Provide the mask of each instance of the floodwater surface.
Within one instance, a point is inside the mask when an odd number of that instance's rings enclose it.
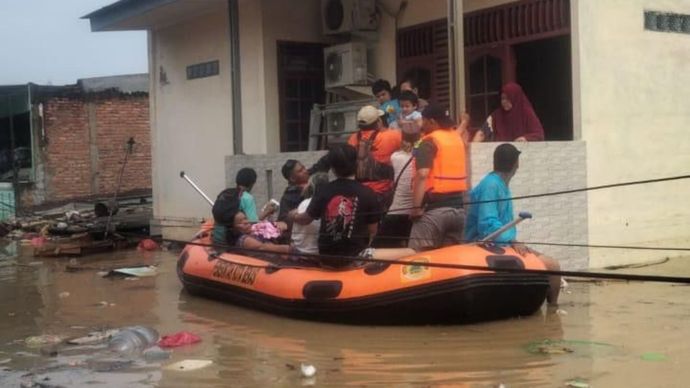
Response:
[[[0,253],[0,386],[73,387],[83,386],[142,387],[316,386],[463,387],[625,387],[690,387],[690,287],[670,284],[613,282],[572,282],[562,295],[559,310],[545,309],[531,317],[471,325],[406,327],[354,326],[308,322],[278,317],[188,295],[183,291],[175,271],[176,254],[164,251],[154,253],[123,251],[74,259],[35,258],[28,254],[14,256],[18,246],[6,242]],[[148,362],[142,359],[127,363],[113,361],[104,356],[104,347],[57,345],[33,347],[24,340],[29,337],[50,334],[67,338],[85,335],[89,331],[133,325],[151,326],[163,335],[187,330],[201,337],[201,343],[175,348],[169,360]],[[135,264],[158,264],[158,276],[134,280],[100,277],[99,270]],[[690,258],[679,258],[658,266],[616,271],[690,276]],[[187,359],[210,360],[212,364],[197,370],[167,370],[170,364]],[[317,373],[311,378],[301,377],[300,368],[302,363],[314,365]],[[82,271],[66,272],[66,266],[82,266]]]

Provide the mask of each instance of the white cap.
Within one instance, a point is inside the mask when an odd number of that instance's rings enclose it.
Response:
[[[377,119],[385,114],[385,112],[371,105],[368,105],[363,107],[358,111],[357,116],[357,120],[358,124],[363,125],[368,125],[374,123]]]

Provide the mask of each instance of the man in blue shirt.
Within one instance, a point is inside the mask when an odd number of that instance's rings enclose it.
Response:
[[[519,158],[520,152],[514,145],[506,143],[498,146],[494,152],[494,170],[482,179],[480,183],[471,190],[470,197],[471,205],[466,219],[465,238],[470,241],[479,241],[512,221],[513,217],[512,195],[508,186],[519,166]],[[540,258],[548,270],[559,271],[560,267],[557,261],[516,242],[516,227],[512,227],[495,238],[493,242],[501,244],[510,244],[521,256],[531,252]],[[560,290],[561,276],[549,276],[550,285],[547,300],[548,304],[556,305]]]

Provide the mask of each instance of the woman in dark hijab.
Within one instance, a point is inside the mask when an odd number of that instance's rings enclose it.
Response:
[[[501,107],[495,110],[487,119],[483,126],[475,135],[473,141],[477,142],[486,141],[508,142],[527,141],[544,141],[544,131],[542,125],[526,95],[518,84],[510,82],[504,85],[502,89],[501,100]]]

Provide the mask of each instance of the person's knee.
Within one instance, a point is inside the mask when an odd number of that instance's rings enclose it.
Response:
[[[541,255],[539,256],[540,260],[545,264],[546,269],[551,270],[557,271],[560,270],[560,265],[558,261],[550,257]]]

